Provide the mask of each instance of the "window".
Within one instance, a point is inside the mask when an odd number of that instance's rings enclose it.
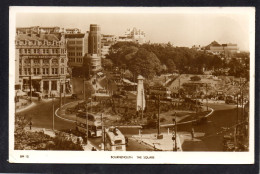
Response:
[[[45,76],[45,74],[48,75],[49,73],[49,68],[43,68],[42,70],[44,71],[42,72]]]
[[[57,81],[51,81],[51,90],[57,90]]]
[[[43,63],[48,64],[49,62],[49,60],[48,59],[44,59],[43,62]]]
[[[20,67],[19,69],[19,75],[23,74],[22,73],[22,69]]]
[[[40,73],[40,68],[36,68],[37,72],[36,72],[38,76]]]
[[[82,44],[82,41],[76,41],[76,44]]]
[[[24,68],[24,74],[26,75],[30,75],[30,69],[28,68]]]
[[[47,48],[45,52],[46,52],[47,55],[49,52],[49,50]]]
[[[24,53],[27,54],[27,49],[24,49]]]
[[[58,74],[58,68],[52,68],[52,74]]]
[[[76,50],[82,50],[82,47],[76,47]]]
[[[58,63],[58,60],[56,59],[52,59],[52,63]]]
[[[45,49],[43,49],[43,54],[45,54]]]
[[[61,74],[64,74],[64,68],[61,68]]]
[[[49,81],[43,81],[43,89],[45,90],[49,90]]]
[[[37,72],[36,68],[33,68],[33,73],[35,76]]]
[[[77,52],[76,55],[78,56],[82,56],[82,53],[81,52]]]
[[[29,50],[28,48],[27,53],[30,54],[31,52],[30,48]]]
[[[27,68],[24,68],[24,74],[27,75]]]
[[[64,63],[64,59],[61,59],[61,63]]]
[[[34,63],[39,64],[41,62],[39,60],[35,59],[34,58]]]

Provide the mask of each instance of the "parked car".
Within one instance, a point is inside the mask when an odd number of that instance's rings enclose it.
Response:
[[[41,94],[43,93],[39,92],[32,91],[32,92],[32,96],[35,97],[41,97],[43,95]],[[31,94],[30,92],[28,92],[28,96],[30,96]]]
[[[78,99],[78,98],[77,94],[72,94],[71,97],[71,99]]]
[[[226,99],[225,103],[228,104],[237,104],[237,102],[235,100],[231,99]]]

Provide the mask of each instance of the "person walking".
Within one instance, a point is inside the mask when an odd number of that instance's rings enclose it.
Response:
[[[32,121],[30,119],[29,125],[30,131],[32,127]]]
[[[192,141],[194,138],[194,128],[192,128],[191,133]]]

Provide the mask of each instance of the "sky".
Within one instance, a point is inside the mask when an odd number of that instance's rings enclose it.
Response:
[[[165,13],[117,13],[113,12],[107,13],[80,13],[48,12],[50,13],[36,12],[22,12],[16,13],[16,19],[15,21],[16,27],[43,26],[49,27],[56,26],[67,28],[77,28],[81,29],[81,32],[85,32],[89,30],[89,24],[99,24],[101,27],[101,33],[106,34],[123,35],[127,28],[131,28],[135,27],[145,32],[146,36],[146,40],[152,43],[166,43],[170,42],[175,46],[183,46],[190,47],[193,45],[198,45],[205,46],[209,44],[214,40],[221,44],[228,43],[237,43],[240,50],[247,51],[249,50],[249,33],[250,29],[249,27],[250,23],[248,14],[240,13],[204,13],[203,11],[200,13]]]

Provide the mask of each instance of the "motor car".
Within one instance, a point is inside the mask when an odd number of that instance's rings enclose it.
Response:
[[[41,97],[43,95],[41,94],[43,93],[39,92],[32,91],[32,92],[32,96],[35,97]],[[30,96],[31,94],[30,92],[28,92],[28,96]]]
[[[78,98],[77,94],[72,94],[71,97],[71,99],[77,99]]]
[[[237,104],[237,102],[236,101],[231,99],[228,99],[224,102],[227,104]]]

